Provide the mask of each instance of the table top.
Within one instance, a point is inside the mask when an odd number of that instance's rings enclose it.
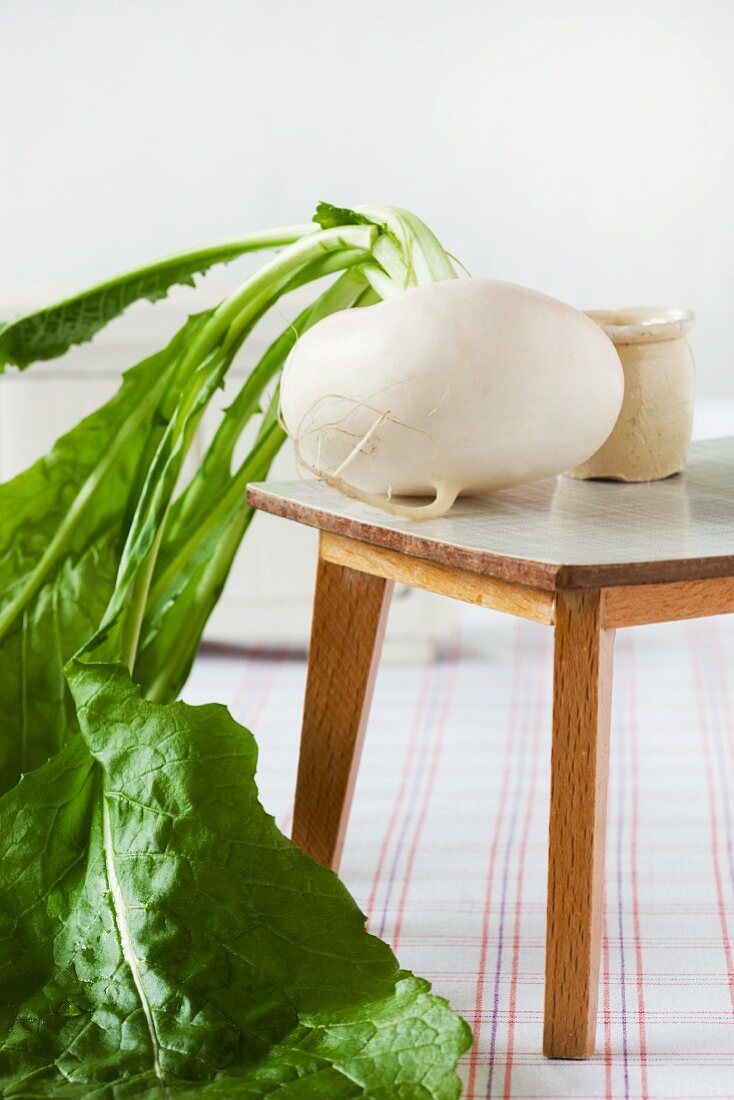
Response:
[[[252,484],[247,497],[255,508],[328,531],[446,565],[547,589],[609,586],[734,576],[734,437],[693,443],[684,473],[662,481],[636,484],[577,480],[562,476],[475,498],[460,498],[447,516],[422,521],[395,517],[345,497],[315,480]]]

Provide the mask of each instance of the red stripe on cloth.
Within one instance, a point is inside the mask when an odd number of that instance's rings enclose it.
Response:
[[[428,777],[424,792],[421,808],[409,849],[402,889],[396,910],[396,918],[392,941],[392,948],[397,953],[399,945],[406,902],[410,888],[416,857],[421,837],[430,806],[442,751],[454,686],[458,670],[458,655],[460,651],[460,634],[457,629],[456,640],[456,654],[447,672],[444,696],[437,723],[438,727],[430,763]]]
[[[252,677],[244,676],[231,707],[232,711],[240,722],[248,728],[255,726],[268,701],[286,657],[287,649],[283,648],[275,652],[271,658],[251,662],[251,670],[256,670],[262,675],[257,695],[251,709],[244,708],[245,696],[245,688]],[[243,707],[243,714],[240,718],[235,712]]]
[[[521,677],[525,647],[526,628],[524,624],[516,623],[513,656],[512,686],[510,695],[506,744],[500,801],[492,837],[485,880],[486,884],[482,918],[481,943],[472,1027],[475,1040],[471,1050],[467,1085],[467,1100],[473,1097],[481,1042],[482,1015],[489,942],[489,924],[493,900],[496,863],[509,792],[511,771],[517,742]]]
[[[235,718],[249,729],[256,726],[271,696],[287,654],[287,649],[282,648],[274,652],[273,657],[266,660],[248,660],[233,701],[229,709]],[[268,670],[263,679],[258,694],[252,709],[248,713],[245,709],[245,717],[240,718],[236,712],[244,705],[246,689],[253,677],[253,671],[264,668]],[[290,810],[283,817],[279,826],[281,832],[287,835],[292,824],[292,804]]]
[[[621,632],[619,637],[610,798],[609,894],[603,914],[599,1057],[580,1063],[545,1062],[540,1052],[545,865],[544,797],[531,822],[524,868],[518,873],[530,775],[536,676],[549,676],[548,652],[533,628],[471,611],[466,621],[471,651],[491,658],[460,661],[435,786],[419,842],[400,933],[402,961],[433,981],[437,991],[473,1024],[477,1042],[460,1067],[468,1097],[508,1094],[515,1100],[637,1100],[647,1091],[652,1100],[734,1100],[734,691],[734,617]],[[426,788],[448,686],[446,662],[434,666],[386,671],[376,699],[381,718],[365,758],[350,842],[349,874],[374,901],[373,924],[388,913],[388,941]],[[261,654],[201,656],[194,670],[188,701],[234,697],[238,715],[256,723],[263,749],[259,772],[266,804],[281,816],[290,808],[304,664],[285,660],[277,672]],[[525,631],[526,651],[520,683],[517,678],[516,631]],[[538,791],[546,783],[546,748],[539,759]],[[519,707],[517,744],[512,744],[511,710]],[[517,887],[522,889],[521,927],[518,934]],[[434,678],[427,699],[422,685],[427,674]],[[382,780],[390,768],[389,792]],[[383,867],[376,870],[386,840]],[[420,727],[413,742],[411,723]]]
[[[708,703],[703,681],[703,676],[694,627],[686,626],[686,635],[690,651],[694,685],[698,702],[699,729],[703,745],[706,776],[709,800],[709,819],[711,835],[711,856],[713,864],[718,913],[724,954],[727,971],[729,991],[733,1015],[734,1013],[734,964],[726,914],[726,906],[720,862],[720,849],[715,780],[710,739]]]
[[[387,855],[391,848],[394,833],[404,805],[411,776],[413,772],[421,730],[431,692],[431,684],[436,666],[432,663],[426,667],[411,725],[411,731],[402,770],[400,783],[383,839],[366,908],[366,915],[369,921],[373,913],[378,892],[382,882]]]
[[[612,1051],[611,1020],[610,961],[607,907],[605,902],[602,918],[602,960],[603,982],[603,1019],[605,1082],[605,1100],[613,1100]]]
[[[237,717],[237,713],[245,697],[245,693],[248,685],[252,680],[254,671],[258,665],[258,662],[251,659],[245,659],[242,673],[229,705],[229,709],[233,716]]]
[[[635,950],[636,979],[640,1052],[641,1100],[649,1100],[647,1057],[645,1002],[638,875],[639,784],[639,749],[638,742],[636,652],[632,636],[628,640],[628,714],[631,767],[631,826],[630,851],[633,919]]]
[[[409,781],[404,811],[397,818],[396,833],[388,853],[385,888],[381,904],[382,915],[378,925],[374,930],[380,938],[388,938],[387,926],[395,910],[392,900],[394,891],[398,889],[397,883],[404,861],[404,854],[409,848],[409,837],[415,816],[419,812],[420,794],[426,781],[431,754],[430,750],[438,731],[437,715],[441,712],[437,700],[441,700],[445,678],[432,675],[429,680],[423,719],[416,726],[418,737],[414,764],[408,773]]]
[[[532,761],[526,808],[518,857],[518,867],[516,885],[515,919],[509,1003],[507,1053],[506,1058],[503,1096],[504,1100],[509,1100],[511,1093],[516,1018],[517,1014],[517,989],[519,969],[525,865],[529,834],[536,804],[536,793],[540,761],[540,746],[547,703],[546,694],[543,689],[546,681],[545,675],[540,675],[536,692],[531,757]],[[547,768],[547,762],[544,758],[543,765]]]
[[[734,825],[732,819],[732,811],[734,807],[730,779],[734,763],[734,744],[731,702],[727,679],[727,671],[722,652],[718,624],[712,623],[708,633],[713,654],[714,688],[712,695],[715,701],[716,725],[718,735],[717,742],[719,750],[719,774],[725,825],[727,858],[730,885],[734,891]]]

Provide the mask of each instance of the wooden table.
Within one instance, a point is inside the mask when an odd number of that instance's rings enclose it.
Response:
[[[399,582],[551,625],[555,630],[549,845],[544,1050],[549,1057],[584,1058],[593,1052],[597,1014],[614,629],[734,611],[734,437],[693,444],[685,474],[660,482],[636,485],[555,479],[500,492],[484,499],[460,499],[447,517],[419,522],[395,518],[349,500],[314,481],[250,486],[248,499],[255,507],[320,529],[320,547],[292,838],[323,865],[338,867],[393,582]]]

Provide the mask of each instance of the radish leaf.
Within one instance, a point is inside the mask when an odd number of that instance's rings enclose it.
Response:
[[[64,354],[71,346],[89,341],[101,329],[136,301],[146,299],[153,302],[165,297],[171,287],[177,284],[194,286],[194,275],[203,273],[216,264],[231,262],[247,252],[286,245],[313,230],[313,226],[294,226],[262,233],[254,233],[239,240],[228,241],[164,258],[116,277],[77,294],[54,305],[0,323],[0,373],[9,363],[23,369],[35,361],[52,359]]]
[[[220,705],[193,708],[172,700],[182,686],[202,632],[252,515],[245,494],[247,480],[263,477],[285,436],[263,391],[276,378],[298,333],[336,309],[368,304],[381,294],[441,274],[437,242],[416,218],[381,206],[357,213],[332,209],[333,227],[291,229],[293,243],[249,278],[217,308],[190,320],[168,347],[128,372],[116,397],[60,440],[47,457],[0,489],[0,791],[0,831],[6,846],[0,866],[0,1095],[28,1100],[50,1097],[113,1100],[207,1096],[251,1100],[275,1094],[284,1100],[452,1100],[460,1092],[454,1064],[469,1042],[468,1028],[422,980],[400,970],[388,946],[365,933],[364,918],[338,880],[283,837],[256,799],[254,740]],[[88,337],[147,288],[152,298],[194,266],[191,253],[177,275],[173,261],[132,274],[0,330],[0,360],[24,365]],[[253,324],[288,290],[341,270],[346,271],[272,345],[228,407],[194,478],[176,497],[183,463],[203,413]],[[264,407],[254,447],[233,471],[233,454],[244,427]],[[276,232],[250,237],[248,248],[285,243]]]
[[[424,982],[401,971],[388,946],[365,932],[363,916],[335,874],[315,863],[282,835],[258,802],[254,776],[257,751],[252,737],[219,705],[154,704],[143,700],[123,666],[72,661],[67,670],[82,734],[0,800],[0,831],[7,841],[0,872],[0,1089],[4,1097],[265,1097],[352,1097],[450,1100],[461,1091],[452,1066],[469,1043],[468,1028]]]

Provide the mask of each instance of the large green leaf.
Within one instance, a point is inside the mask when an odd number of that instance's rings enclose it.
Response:
[[[345,1098],[447,1100],[460,1094],[454,1063],[470,1042],[467,1026],[421,981],[400,971],[389,947],[365,932],[364,918],[336,876],[316,864],[283,836],[258,802],[254,777],[256,751],[253,739],[220,705],[155,704],[143,701],[123,666],[73,662],[68,672],[82,734],[0,800],[0,832],[7,846],[0,868],[0,1086],[4,1097],[224,1097]]]
[[[238,347],[264,311],[293,285],[363,262],[374,249],[369,280],[393,292],[411,275],[398,245],[358,218],[296,243],[254,275],[212,313],[192,320],[165,351],[131,371],[115,399],[58,443],[47,458],[0,490],[0,784],[11,786],[21,770],[32,769],[0,799],[0,833],[6,845],[0,865],[0,1093],[9,1097],[133,1098],[176,1097],[304,1097],[438,1100],[459,1095],[454,1062],[468,1043],[468,1030],[424,982],[400,971],[388,947],[365,933],[362,916],[337,879],[284,839],[256,800],[254,741],[219,706],[158,705],[178,690],[250,516],[243,493],[248,476],[263,477],[283,436],[271,409],[265,414],[254,451],[233,474],[230,459],[242,428],[257,410],[263,386],[278,370],[296,332],[287,332],[264,358],[225,417],[196,479],[171,508],[173,494],[195,426]],[[106,284],[65,314],[66,303],[46,318],[0,329],[0,350],[21,364],[88,335],[141,291],[125,276],[125,287]],[[296,321],[295,330],[327,311],[363,301],[364,275],[342,279]],[[135,669],[136,687],[117,657]]]
[[[209,312],[191,319],[165,349],[127,372],[120,390],[109,402],[60,439],[49,454],[0,488],[0,791],[11,787],[22,772],[43,763],[63,744],[73,720],[73,709],[62,671],[65,663],[96,631],[111,596],[132,515],[155,452],[177,405],[165,397],[175,381],[180,355],[210,316]]]
[[[249,252],[286,245],[315,230],[315,226],[303,225],[253,233],[239,239],[222,242],[163,258],[99,284],[51,306],[0,323],[0,373],[8,363],[23,369],[33,362],[62,356],[71,346],[91,340],[97,332],[135,302],[142,299],[154,301],[165,297],[171,287],[178,284],[194,285],[194,276],[204,272],[216,264],[227,263]]]

